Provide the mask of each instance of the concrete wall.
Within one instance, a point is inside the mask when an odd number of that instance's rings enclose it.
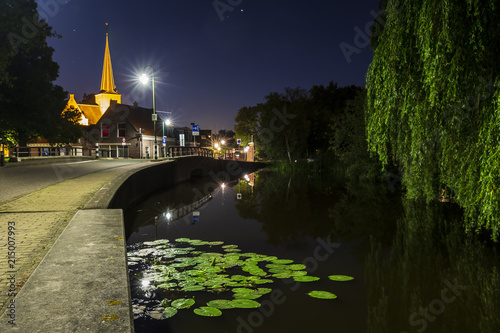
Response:
[[[191,177],[208,176],[221,182],[226,182],[237,177],[257,170],[266,166],[264,163],[258,163],[235,161],[220,160],[204,157],[191,156],[177,158],[171,161],[157,162],[152,166],[139,170],[128,177],[121,185],[115,193],[109,204],[109,208],[118,208],[125,209],[130,205],[135,203],[152,193],[191,179]]]

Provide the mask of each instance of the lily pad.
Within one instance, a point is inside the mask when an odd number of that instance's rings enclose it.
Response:
[[[189,291],[193,292],[191,291],[201,291],[205,289],[205,288],[206,287],[197,285],[193,285],[191,286],[187,286],[182,289],[182,290],[190,292]]]
[[[287,265],[283,264],[268,264],[267,263],[266,268],[273,269],[287,269],[288,267]]]
[[[165,283],[161,284],[157,286],[158,288],[167,289],[171,289],[177,287],[177,283]]]
[[[222,314],[222,313],[219,309],[212,307],[200,307],[202,308],[198,308],[194,309],[194,313],[201,316],[212,317],[221,316]]]
[[[247,300],[257,299],[263,296],[261,295],[263,294],[253,293],[236,293],[232,296],[236,299],[249,299]]]
[[[232,305],[237,308],[257,308],[261,306],[261,304],[257,302],[250,299],[236,299],[232,301],[231,300]]]
[[[290,265],[286,267],[288,269],[297,271],[306,269],[306,266],[302,264],[292,264],[294,265]]]
[[[192,241],[188,238],[178,238],[174,240],[177,242],[188,242]]]
[[[273,274],[272,276],[276,278],[281,279],[291,278],[293,275],[291,271],[289,272]]]
[[[287,259],[278,259],[273,261],[274,264],[290,264],[294,262],[293,260]]]
[[[337,281],[350,281],[354,279],[354,277],[343,275],[332,275],[328,277],[330,280]]]
[[[215,246],[224,244],[224,242],[222,241],[211,241],[213,242],[208,242],[208,245]]]
[[[178,309],[174,307],[168,307],[164,309],[164,316],[167,318],[173,317],[178,311]]]
[[[304,275],[306,276],[295,276],[294,279],[295,281],[300,282],[310,282],[317,281],[321,278],[318,277],[310,276]]]
[[[171,305],[173,307],[180,309],[188,308],[195,304],[195,300],[194,299],[190,299],[182,298],[183,299],[178,299],[172,302]]]
[[[255,293],[255,290],[247,288],[234,288],[232,291],[235,293]]]
[[[326,291],[311,291],[308,295],[314,298],[325,299],[335,299],[338,297],[334,294]]]
[[[235,308],[235,307],[230,300],[213,300],[209,302],[206,304],[210,307],[216,308],[219,309],[230,309]]]

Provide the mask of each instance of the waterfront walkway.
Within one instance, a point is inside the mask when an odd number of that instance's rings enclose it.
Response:
[[[152,163],[138,163],[122,167],[110,169],[89,174],[40,189],[0,205],[0,332],[133,332],[133,322],[129,306],[129,294],[123,219],[121,210],[106,210],[112,195],[124,179],[139,169],[149,167]],[[99,272],[99,278],[89,278],[89,272]],[[10,324],[9,320],[15,320],[15,325]]]

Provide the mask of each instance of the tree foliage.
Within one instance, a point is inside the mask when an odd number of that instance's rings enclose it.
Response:
[[[251,107],[245,107],[240,109],[235,119],[236,123],[235,127],[236,135],[243,140],[243,144],[249,142],[253,134],[258,154],[268,159],[291,163],[314,155],[333,154],[330,144],[330,139],[334,135],[332,126],[345,111],[347,101],[354,98],[363,88],[354,86],[340,87],[335,83],[331,82],[328,86],[314,86],[309,91],[299,88],[285,88],[283,93],[273,92],[267,95],[264,102]]]
[[[67,93],[59,86],[52,84],[58,78],[59,66],[52,59],[54,49],[47,45],[46,38],[59,37],[46,22],[38,18],[37,5],[34,0],[22,0],[16,1],[0,0],[1,17],[2,19],[0,53],[0,107],[1,112],[0,123],[0,136],[10,137],[18,144],[23,146],[39,137],[44,137],[52,143],[67,143],[76,141],[81,135],[81,131],[74,119],[79,115],[72,113],[61,116],[66,103]]]
[[[437,198],[445,188],[465,208],[472,227],[485,227],[492,230],[495,238],[499,231],[500,199],[498,192],[500,181],[500,147],[499,76],[500,64],[497,60],[500,49],[500,10],[498,1],[469,0],[433,1],[429,0],[409,1],[388,0],[383,15],[385,23],[376,39],[372,38],[374,57],[367,76],[367,103],[366,126],[370,149],[378,153],[382,162],[399,164],[403,174],[403,183],[410,198],[425,197],[428,201]]]

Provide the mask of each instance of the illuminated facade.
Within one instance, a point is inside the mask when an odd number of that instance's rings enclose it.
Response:
[[[106,31],[106,41],[102,75],[101,82],[101,89],[99,93],[95,95],[95,104],[85,104],[77,103],[74,97],[74,94],[70,94],[70,97],[64,111],[72,109],[79,110],[82,114],[82,118],[79,124],[86,126],[95,125],[109,107],[111,105],[111,101],[116,101],[119,105],[121,102],[121,95],[117,93],[116,87],[114,81],[113,73],[110,54],[109,45],[108,31]]]

